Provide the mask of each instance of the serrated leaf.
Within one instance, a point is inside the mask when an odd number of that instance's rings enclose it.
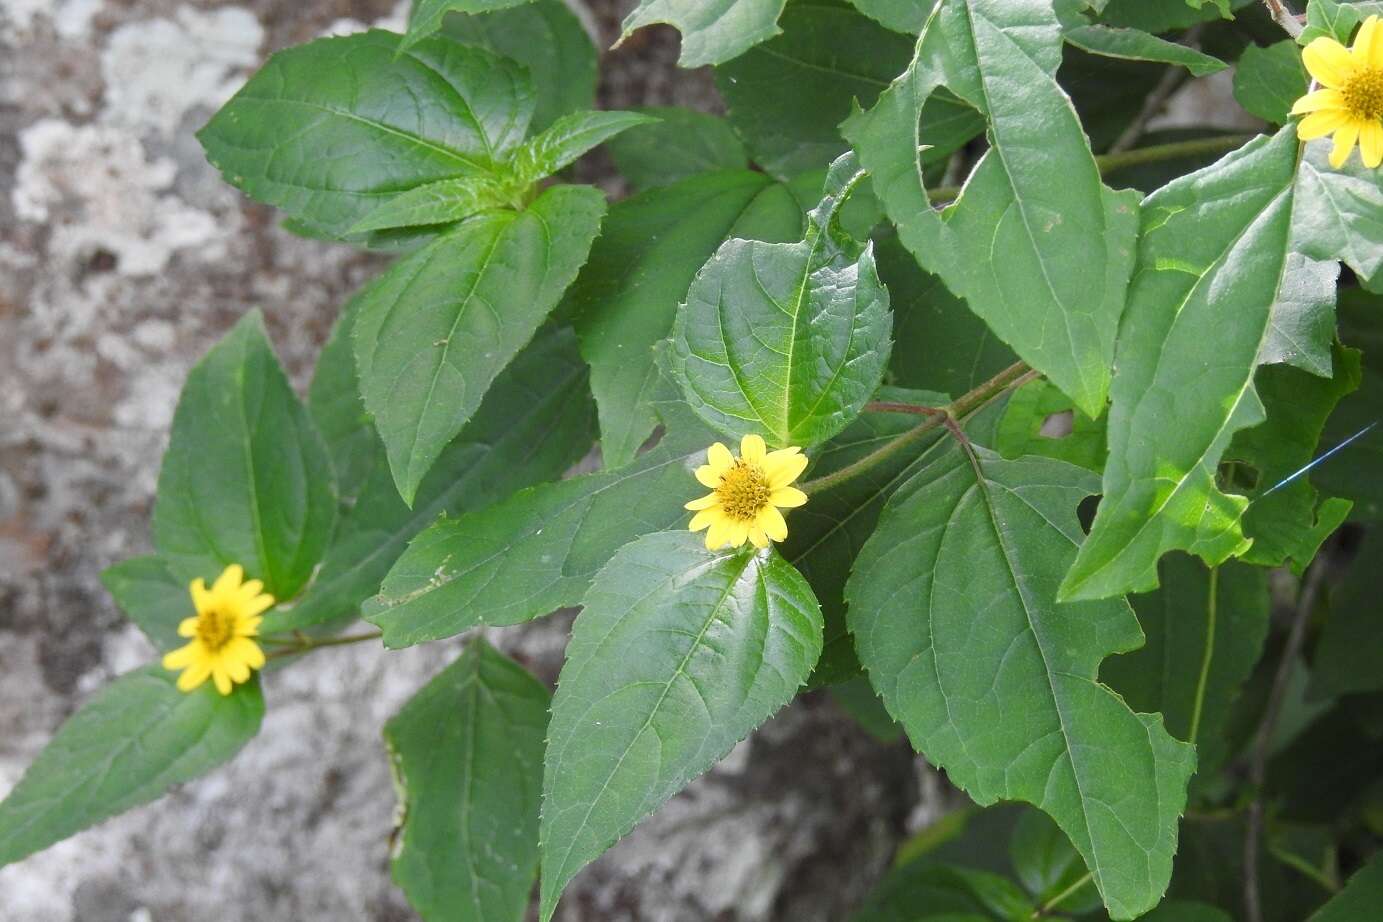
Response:
[[[164,561],[156,555],[145,555],[124,560],[103,570],[100,579],[122,610],[141,630],[161,653],[183,645],[186,641],[177,635],[177,626],[181,621],[195,613],[188,583],[175,578]]]
[[[522,922],[537,872],[539,810],[542,785],[542,757],[550,696],[546,687],[518,665],[476,637],[460,657],[419,691],[383,728],[403,814],[391,861],[393,877],[425,922]]]
[[[1202,77],[1226,69],[1228,65],[1222,61],[1188,46],[1169,41],[1141,30],[1085,24],[1073,26],[1064,32],[1067,42],[1088,52],[1102,56],[1130,60],[1154,62],[1185,67],[1193,76]]]
[[[716,85],[727,107],[727,117],[747,143],[756,163],[780,179],[827,165],[848,149],[837,126],[850,114],[853,101],[869,106],[907,64],[912,44],[908,38],[883,28],[843,3],[789,3],[780,20],[781,34],[716,68]],[[949,132],[934,143],[949,148],[938,155],[942,158],[982,129],[982,123],[969,107],[954,103],[955,120],[942,119],[953,113],[928,113],[935,122],[945,124]]]
[[[665,23],[674,27],[681,33],[681,49],[678,63],[683,69],[722,63],[738,56],[751,47],[779,33],[777,22],[787,0],[709,0],[694,4],[685,4],[677,0],[639,0],[638,5],[625,17],[617,47],[639,28],[658,23]]]
[[[733,437],[755,432],[776,448],[794,445],[808,448],[840,432],[858,413],[878,385],[888,360],[892,319],[887,291],[877,277],[871,244],[860,245],[837,229],[836,212],[862,177],[848,154],[832,167],[822,204],[811,214],[804,240],[787,244],[737,239],[726,241],[698,273],[677,316],[673,332],[672,368],[693,410],[715,428]]]
[[[530,0],[521,5],[474,15],[453,14],[445,18],[442,28],[443,34],[469,45],[480,46],[518,63],[529,72],[535,89],[535,104],[530,130],[542,131],[563,114],[592,107],[595,101],[597,53],[591,38],[578,16],[561,0]]]
[[[1212,22],[1221,18],[1218,9],[1212,4],[1196,10],[1184,0],[1103,0],[1103,9],[1099,10],[1101,22],[1113,26],[1135,28],[1156,34],[1187,28],[1202,22]],[[1230,8],[1237,9],[1256,4],[1261,0],[1230,0]]]
[[[1383,854],[1376,854],[1365,866],[1350,877],[1343,890],[1330,899],[1325,906],[1311,916],[1308,922],[1367,922],[1383,902]]]
[[[505,187],[491,178],[470,176],[450,178],[420,185],[389,199],[370,211],[346,232],[350,235],[365,234],[375,231],[455,223],[484,210],[512,205]]]
[[[1107,456],[1105,419],[1091,420],[1075,408],[1068,397],[1044,380],[1036,380],[1012,392],[996,431],[995,448],[1003,456],[1012,459],[1027,455],[1053,458],[1083,467],[1098,473],[1103,470]],[[1066,431],[1061,434],[1049,434],[1048,430],[1052,417],[1065,417]]]
[[[1216,488],[1217,467],[1236,432],[1263,421],[1262,403],[1252,385],[1258,362],[1284,359],[1312,371],[1329,365],[1329,336],[1336,258],[1343,258],[1363,272],[1383,261],[1383,248],[1367,245],[1374,219],[1369,199],[1383,193],[1359,168],[1325,174],[1320,163],[1327,144],[1311,143],[1300,160],[1294,129],[1289,126],[1273,137],[1257,139],[1213,165],[1169,184],[1145,201],[1138,271],[1122,327],[1109,428],[1110,461],[1105,470],[1104,494],[1090,535],[1061,589],[1065,598],[1094,598],[1129,591],[1146,591],[1156,585],[1156,559],[1171,549],[1190,550],[1212,565],[1249,550],[1239,521],[1248,500]],[[1288,329],[1318,331],[1286,348],[1279,333]]]
[[[935,0],[850,0],[851,4],[866,15],[888,28],[904,34],[917,35],[922,29],[928,17],[935,6]]]
[[[618,170],[631,185],[640,190],[672,184],[699,174],[727,170],[742,170],[748,167],[748,155],[744,145],[724,118],[702,112],[671,106],[638,108],[634,111],[653,116],[657,121],[631,128],[608,143],[607,148]]]
[[[682,531],[648,535],[620,549],[595,578],[576,620],[554,700],[545,762],[542,828],[541,919],[549,919],[568,880],[792,699],[811,671],[821,650],[822,617],[807,582],[775,552],[709,553],[698,535]]]
[[[495,380],[473,418],[444,450],[422,483],[411,509],[402,501],[383,457],[384,447],[375,439],[366,450],[376,461],[354,504],[345,514],[313,584],[299,603],[274,609],[265,616],[264,632],[288,631],[357,617],[362,603],[377,592],[390,569],[414,537],[441,516],[455,516],[499,502],[517,490],[557,478],[586,453],[594,437],[594,409],[586,386],[587,371],[576,352],[575,338],[569,330],[551,328],[541,332]]]
[[[980,447],[945,453],[917,473],[890,498],[873,535],[861,550],[846,591],[850,624],[861,660],[893,716],[903,724],[915,746],[981,805],[1005,798],[1034,803],[1054,818],[1085,859],[1113,919],[1132,918],[1156,904],[1167,886],[1187,781],[1194,769],[1194,751],[1165,733],[1158,715],[1136,714],[1095,677],[1102,658],[1135,648],[1143,639],[1135,617],[1123,600],[1058,604],[1055,589],[1079,546],[1076,504],[1099,488],[1094,476],[1078,467],[1046,459],[1006,460]]]
[[[514,153],[508,167],[515,177],[514,182],[521,186],[526,186],[549,176],[571,164],[588,151],[630,128],[655,121],[652,116],[635,112],[615,111],[584,111],[567,114],[558,119],[547,129],[522,144]]]
[[[406,33],[399,45],[400,51],[404,51],[418,42],[437,32],[441,27],[444,19],[448,13],[469,14],[484,14],[524,4],[530,0],[413,0],[410,10]]]
[[[1288,38],[1266,47],[1249,45],[1236,64],[1233,86],[1234,99],[1248,112],[1267,121],[1280,125],[1287,123],[1292,105],[1307,92],[1309,77],[1301,60],[1301,53],[1294,41]]]
[[[1104,186],[1071,102],[1054,78],[1062,50],[1061,25],[1050,6],[983,0],[943,0],[919,39],[913,62],[869,111],[855,114],[843,126],[903,242],[924,268],[940,276],[1020,357],[1045,374],[1092,417],[1099,415],[1107,394],[1117,326],[1132,263],[1138,204],[1133,193],[1116,193]],[[980,159],[957,202],[940,212],[933,209],[918,167],[918,147],[930,141],[917,122],[925,104],[942,86],[981,112],[988,121],[991,149]]]
[[[1078,915],[1092,912],[1099,907],[1099,894],[1089,880],[1085,863],[1053,820],[1038,810],[1026,809],[1019,816],[1009,843],[1010,856],[1016,876],[1038,904],[1043,906],[1060,896],[1060,912]]]
[[[354,332],[361,393],[385,446],[399,492],[410,505],[423,478],[444,449],[474,413],[491,382],[536,332],[584,263],[604,212],[603,194],[591,187],[560,186],[549,189],[521,213],[497,212],[474,216],[420,251],[394,265],[364,297]]]
[[[0,867],[10,864],[128,809],[152,801],[173,786],[194,779],[231,758],[259,729],[265,706],[257,682],[239,685],[229,697],[218,694],[209,682],[188,694],[175,689],[176,675],[154,664],[124,675],[98,692],[64,723],[0,806]]]
[[[592,368],[591,385],[600,411],[602,455],[607,468],[625,466],[654,431],[659,416],[648,398],[661,380],[654,358],[654,346],[668,337],[678,308],[697,272],[728,236],[774,241],[797,240],[802,232],[802,214],[787,188],[760,173],[736,171],[694,177],[626,199],[613,207],[587,263],[569,293],[583,355]]]
[[[327,340],[318,355],[308,393],[307,408],[326,446],[337,481],[338,495],[344,504],[353,502],[375,466],[384,462],[372,421],[360,398],[351,331],[360,304],[377,278],[356,292],[341,308]]]
[[[622,469],[589,474],[524,490],[486,509],[437,522],[414,539],[386,577],[378,597],[364,604],[364,618],[382,628],[386,647],[396,648],[451,636],[474,626],[518,624],[546,614],[562,606],[578,604],[597,571],[624,545],[644,534],[684,526],[688,520],[682,505],[701,489],[690,473],[702,460],[712,434],[696,425],[671,429],[659,445]]]
[[[512,61],[435,36],[401,52],[399,35],[373,30],[349,36],[321,39],[276,53],[198,134],[208,158],[228,182],[255,199],[276,206],[304,226],[329,237],[345,237],[366,214],[389,199],[422,185],[459,176],[484,177],[522,140],[533,112],[533,95],[527,74]]]
[[[169,447],[164,455],[153,516],[155,546],[174,577],[185,582],[198,577],[214,579],[230,564],[241,564],[250,578],[263,580],[265,590],[281,602],[292,598],[308,579],[323,553],[335,522],[337,499],[331,463],[319,434],[293,392],[270,346],[260,312],[250,311],[189,373],[174,415]]]
[[[1211,571],[1201,561],[1183,554],[1173,554],[1159,562],[1162,587],[1150,594],[1133,596],[1133,605],[1147,642],[1135,652],[1110,658],[1101,667],[1101,678],[1122,695],[1133,709],[1162,712],[1169,733],[1197,746],[1197,769],[1201,777],[1212,776],[1227,758],[1226,725],[1240,689],[1260,657],[1269,626],[1269,599],[1266,572],[1231,561]],[[1190,731],[1208,642],[1210,657],[1198,730],[1193,740]],[[1213,638],[1206,637],[1213,622]]]
[[[1347,45],[1354,30],[1368,15],[1383,12],[1383,3],[1371,2],[1358,2],[1354,0],[1310,0],[1306,9],[1306,23],[1296,41],[1303,46],[1320,37],[1327,37]]]

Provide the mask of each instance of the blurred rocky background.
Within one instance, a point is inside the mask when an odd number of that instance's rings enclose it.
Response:
[[[381,258],[286,234],[274,213],[239,196],[207,165],[192,134],[271,51],[322,35],[378,25],[399,29],[407,9],[395,0],[0,0],[0,796],[7,792],[63,719],[96,687],[152,657],[152,649],[118,612],[97,578],[103,567],[150,547],[148,516],[175,403],[187,370],[248,308],[261,307],[283,360],[301,389],[341,301],[382,264]],[[0,872],[0,922],[343,922],[416,918],[389,880],[388,848],[395,803],[379,728],[413,692],[457,653],[457,642],[387,654],[370,644],[322,652],[265,680],[270,709],[262,732],[228,768]],[[936,785],[903,748],[875,743],[824,698],[810,697],[787,710],[576,880],[558,916],[563,920],[682,922],[841,919],[882,872],[907,825],[917,826],[918,784]],[[714,109],[718,104],[707,73],[676,71],[677,35],[651,28],[602,58],[601,105],[679,104]],[[559,666],[571,616],[559,616],[490,637],[550,682]],[[594,0],[581,12],[601,49],[610,48],[630,1]],[[598,158],[585,174],[619,192]]]

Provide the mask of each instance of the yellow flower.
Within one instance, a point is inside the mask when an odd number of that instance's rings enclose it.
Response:
[[[767,547],[770,541],[783,541],[787,535],[786,523],[779,509],[798,507],[807,501],[806,493],[789,485],[806,469],[808,461],[796,446],[768,453],[763,438],[750,434],[741,439],[740,458],[736,459],[724,444],[717,442],[708,449],[708,463],[695,470],[696,479],[714,492],[686,504],[685,508],[696,512],[689,525],[692,532],[707,528],[706,547],[712,551],[724,546],[740,547],[748,540],[759,548]]]
[[[183,671],[176,684],[180,691],[190,692],[211,677],[222,696],[230,694],[234,684],[248,681],[252,672],[265,664],[264,653],[253,638],[257,635],[263,612],[274,604],[273,596],[262,593],[263,583],[258,580],[245,581],[243,568],[236,563],[225,568],[209,591],[201,578],[191,581],[190,592],[198,615],[182,620],[178,629],[179,636],[192,638],[188,644],[167,654],[162,660],[164,668]]]
[[[1371,15],[1362,24],[1350,50],[1328,36],[1315,39],[1303,50],[1303,62],[1313,78],[1323,87],[1297,100],[1291,114],[1307,114],[1296,129],[1303,142],[1333,134],[1334,145],[1328,160],[1337,169],[1344,164],[1357,141],[1365,167],[1376,168],[1383,162],[1383,28],[1379,27],[1377,15]]]

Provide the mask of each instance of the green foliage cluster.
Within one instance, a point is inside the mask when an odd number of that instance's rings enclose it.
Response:
[[[580,606],[555,694],[475,632],[459,659],[425,685],[384,730],[402,805],[393,876],[427,922],[519,922],[538,881],[544,922],[575,875],[802,691],[825,689],[882,740],[901,735],[977,804],[908,842],[856,922],[1054,918],[1362,922],[1383,917],[1383,625],[1376,587],[1383,551],[1383,414],[1383,171],[1327,165],[1328,140],[1300,142],[1288,110],[1309,89],[1299,45],[1324,35],[1346,42],[1380,3],[1313,0],[1300,21],[1277,0],[640,0],[624,30],[664,21],[681,31],[683,67],[712,66],[727,113],[593,111],[596,49],[561,0],[415,0],[406,36],[379,31],[317,40],[276,53],[197,135],[228,184],[279,210],[293,232],[399,254],[343,307],[303,403],[288,384],[259,313],[251,312],[191,370],[176,413],[153,512],[154,553],[109,568],[105,585],[160,651],[176,647],[191,582],[238,563],[279,600],[260,631],[273,659],[364,638],[394,649]],[[222,697],[208,684],[186,694],[155,664],[117,679],[72,716],[0,807],[0,865],[15,861],[222,764],[258,731],[266,704],[258,676]],[[812,460],[782,545],[710,551],[685,526],[708,444],[754,434]],[[1175,87],[1233,66],[1234,98],[1265,127],[1247,136],[1210,124],[1158,133],[1146,125]],[[602,143],[632,191],[613,204],[566,169]],[[598,444],[599,468],[563,477]],[[362,617],[379,633],[341,635]]]

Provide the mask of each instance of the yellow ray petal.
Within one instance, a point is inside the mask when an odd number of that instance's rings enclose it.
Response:
[[[266,662],[265,654],[258,644],[245,638],[241,638],[232,642],[231,651],[238,660],[244,662],[253,669],[262,669]]]
[[[1297,126],[1297,132],[1300,140],[1307,141],[1323,137],[1340,128],[1349,121],[1349,117],[1343,110],[1335,109],[1329,109],[1308,114]]]
[[[703,510],[719,504],[719,496],[715,493],[711,493],[688,502],[684,504],[684,508],[691,511]]]
[[[198,644],[190,643],[167,653],[162,660],[162,664],[166,669],[173,670],[183,669],[196,660],[198,652]]]
[[[740,448],[741,456],[744,460],[761,465],[766,455],[766,444],[761,436],[752,433],[742,437]]]
[[[192,691],[206,681],[211,674],[211,664],[207,661],[198,661],[189,666],[179,677],[176,686],[180,691],[187,692]]]
[[[213,606],[215,597],[207,588],[205,580],[199,577],[190,582],[190,592],[195,608],[199,613]]]
[[[1359,136],[1359,123],[1351,120],[1339,128],[1334,135],[1334,142],[1329,158],[1331,166],[1338,169],[1345,163],[1353,149]]]
[[[259,615],[274,605],[274,598],[267,594],[262,594],[257,596],[243,604],[240,610],[241,617],[251,617]]]
[[[243,567],[239,564],[231,564],[224,569],[222,573],[216,580],[212,587],[212,592],[219,596],[234,592],[243,581],[244,573]]]
[[[1338,89],[1321,89],[1307,94],[1296,101],[1291,110],[1291,114],[1298,115],[1328,109],[1343,109],[1345,102],[1343,94]]]
[[[1372,15],[1367,17],[1357,33],[1352,44],[1351,53],[1356,67],[1363,67],[1376,66],[1375,62],[1380,51],[1380,42],[1383,42],[1383,34],[1378,27],[1378,15]]]
[[[749,531],[751,526],[750,522],[742,520],[736,520],[731,523],[728,541],[730,545],[734,547],[741,547],[748,539]]]
[[[706,536],[706,547],[710,550],[716,550],[723,546],[726,542],[731,521],[720,517],[716,521],[712,522]]]
[[[764,531],[767,536],[774,541],[784,541],[787,536],[787,528],[785,520],[776,507],[769,505],[759,512],[755,524]]]
[[[1360,129],[1359,140],[1361,155],[1364,165],[1371,169],[1379,167],[1383,162],[1383,123],[1371,121],[1362,125]]]
[[[722,474],[734,465],[735,459],[729,449],[723,443],[717,442],[710,446],[707,452],[708,464],[717,475]]]
[[[795,508],[804,505],[808,498],[804,492],[794,487],[782,487],[773,491],[770,497],[770,503],[781,508]]]
[[[710,526],[723,518],[723,514],[717,509],[699,511],[691,520],[688,526],[689,530],[694,532]]]
[[[198,618],[194,616],[182,620],[179,624],[177,632],[180,636],[188,638],[196,636],[196,630]]]
[[[767,536],[762,529],[756,525],[749,527],[748,536],[749,540],[755,547],[760,549],[768,547],[770,542]]]
[[[711,464],[707,464],[699,467],[695,470],[694,474],[696,478],[702,485],[714,490],[719,486],[724,471]]]
[[[808,459],[803,455],[798,454],[783,459],[773,466],[766,469],[766,474],[770,489],[776,489],[787,486],[797,479],[808,465]]]
[[[264,618],[256,616],[255,617],[241,618],[236,625],[235,635],[241,637],[255,637]]]
[[[212,669],[212,677],[217,690],[222,695],[228,695],[232,692],[233,684],[225,664],[219,663]]]
[[[1303,63],[1312,77],[1327,88],[1338,88],[1344,84],[1355,71],[1356,65],[1348,50],[1333,38],[1319,37],[1312,41],[1304,50],[1302,54]]]

